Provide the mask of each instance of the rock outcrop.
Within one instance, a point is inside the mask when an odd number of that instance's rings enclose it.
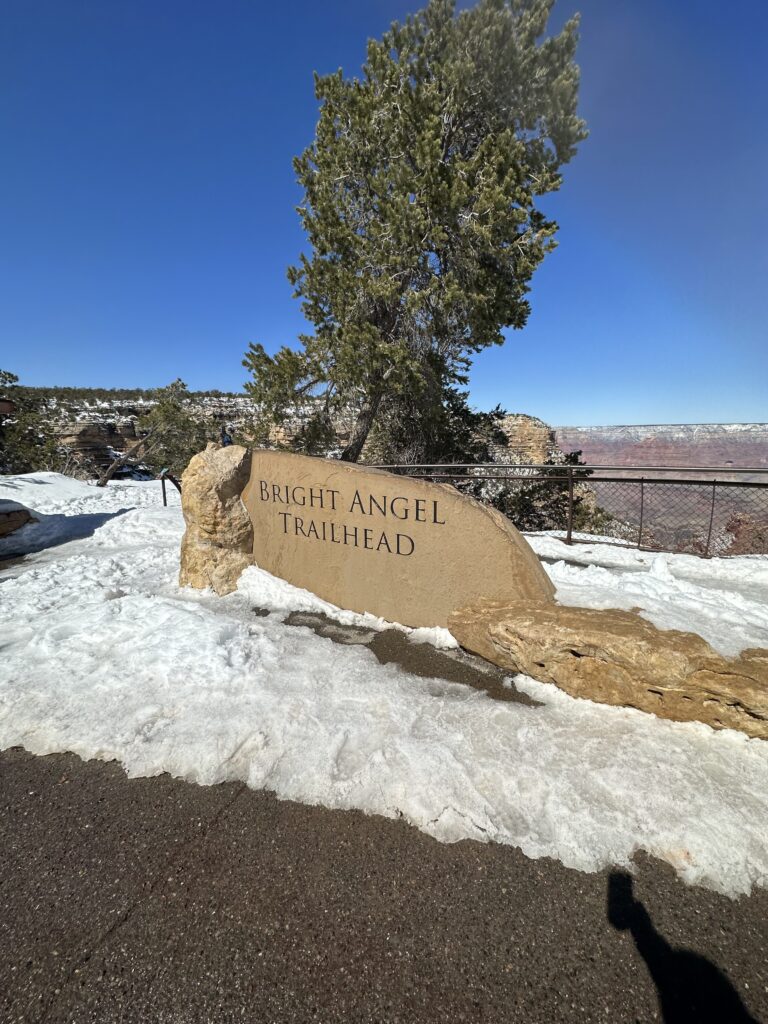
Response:
[[[29,509],[22,505],[16,502],[8,500],[2,500],[0,503],[0,538],[6,537],[20,528],[30,522],[36,521]]]
[[[211,442],[205,450],[192,459],[182,477],[182,505],[186,526],[181,548],[180,584],[200,588],[210,587],[221,596],[236,589],[237,581],[244,568],[253,562],[253,531],[251,521],[241,499],[241,494],[250,477],[251,451],[239,446],[223,447]]]
[[[566,607],[550,603],[516,603],[482,602],[453,614],[448,628],[463,647],[500,666],[558,686],[573,696],[610,704],[631,707],[677,721],[701,721],[715,728],[735,728],[752,737],[768,738],[768,650],[750,650],[731,660],[720,656],[698,635],[672,630],[660,630],[634,612]]]
[[[129,418],[116,423],[86,420],[60,425],[56,428],[57,440],[62,447],[68,450],[75,462],[83,466],[98,467],[106,467],[114,460],[116,452],[123,452],[137,440],[135,420]]]
[[[553,428],[536,417],[520,413],[506,415],[499,425],[500,430],[507,436],[507,446],[493,446],[494,461],[516,464],[540,464],[548,461],[561,462],[564,455],[558,446]]]

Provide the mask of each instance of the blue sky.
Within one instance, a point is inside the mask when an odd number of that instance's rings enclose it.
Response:
[[[311,140],[316,119],[312,71],[358,71],[368,39],[419,5],[398,0],[303,0],[273,5],[243,0],[4,0],[0,40],[0,364],[31,384],[153,387],[180,376],[193,388],[239,390],[246,376],[240,362],[250,339],[272,349],[294,341],[304,322],[284,273],[303,247],[291,159]],[[556,0],[554,26],[575,10],[582,12],[582,111],[592,133],[566,172],[563,190],[542,204],[560,222],[559,247],[534,277],[531,320],[503,346],[478,356],[471,378],[472,404],[533,413],[554,424],[767,420],[768,416],[768,65],[764,59],[768,2],[754,0]]]

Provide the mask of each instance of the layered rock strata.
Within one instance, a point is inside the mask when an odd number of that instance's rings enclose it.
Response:
[[[571,695],[608,704],[631,707],[677,721],[701,721],[715,728],[735,728],[752,737],[768,738],[768,650],[747,650],[739,658],[725,659],[696,634],[659,629],[633,612],[566,607],[549,603],[517,603],[482,602],[453,614],[448,628],[463,647],[510,671],[523,673],[543,682],[553,683]]]

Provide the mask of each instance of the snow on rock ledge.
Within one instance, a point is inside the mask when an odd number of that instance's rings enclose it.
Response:
[[[219,596],[235,591],[241,572],[252,563],[253,537],[252,524],[240,496],[250,476],[251,452],[240,446],[224,447],[212,443],[192,459],[182,477],[182,505],[186,528],[181,547],[180,585],[202,589],[210,586]]]
[[[30,510],[20,503],[10,500],[0,500],[0,538],[7,536],[19,529],[28,523],[35,520]]]
[[[699,721],[716,728],[736,729],[752,737],[768,739],[768,650],[748,650],[736,658],[723,658],[698,635],[675,630],[660,630],[633,612],[567,607],[550,604],[503,604],[486,602],[456,613],[449,621],[449,630],[462,646],[501,666],[556,685],[573,696],[608,704],[631,707],[676,721]]]

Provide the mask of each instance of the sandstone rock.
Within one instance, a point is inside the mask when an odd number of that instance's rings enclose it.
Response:
[[[261,449],[252,452],[251,479],[242,497],[253,522],[253,558],[260,567],[341,607],[378,616],[412,626],[445,626],[452,611],[485,597],[505,601],[553,601],[554,589],[529,544],[504,516],[444,484],[436,484],[347,463]]]
[[[481,602],[452,615],[447,626],[462,646],[511,671],[525,673],[540,681],[553,683],[573,696],[610,704],[632,707],[677,721],[699,720],[715,728],[736,728],[750,736],[768,739],[768,651],[750,650],[731,660],[720,656],[698,635],[672,630],[660,630],[633,612],[565,607],[550,603],[519,603]]]
[[[30,522],[36,521],[29,509],[22,505],[16,502],[3,499],[0,503],[0,538],[7,536],[19,529],[23,526]]]
[[[123,440],[131,443],[138,439],[136,429],[136,418],[129,417],[117,423],[116,428],[117,433]]]
[[[179,584],[200,588],[210,587],[218,594],[223,595],[236,589],[237,581],[244,568],[252,563],[253,533],[250,518],[241,501],[241,494],[249,479],[251,452],[240,446],[221,447],[213,443],[191,460],[182,477],[182,507],[187,528],[182,541]]]
[[[543,463],[550,459],[561,462],[563,455],[556,442],[554,429],[538,418],[520,413],[506,415],[499,425],[500,430],[507,436],[507,446],[493,446],[494,456],[497,461],[519,464],[530,463]]]
[[[76,450],[89,450],[106,448],[110,438],[109,424],[95,421],[81,421],[74,423],[60,425],[56,431],[57,437],[60,442]]]
[[[75,462],[85,466],[108,466],[113,460],[115,451],[123,452],[132,440],[129,434],[125,434],[112,422],[91,420],[59,425],[56,429],[57,441],[68,451]]]

